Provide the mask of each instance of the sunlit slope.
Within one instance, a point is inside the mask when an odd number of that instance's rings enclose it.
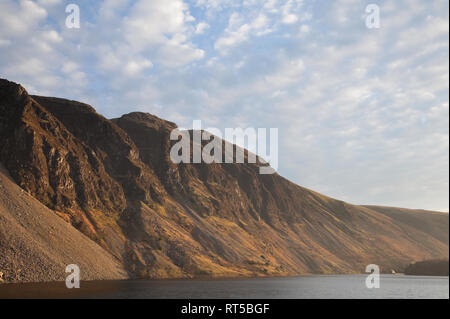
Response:
[[[395,209],[389,214],[374,207],[357,206],[327,197],[293,183],[277,174],[259,175],[259,164],[174,164],[168,156],[173,143],[168,136],[177,125],[146,113],[131,113],[110,121],[100,115],[89,105],[57,98],[29,96],[23,88],[13,82],[3,81],[0,85],[0,124],[1,147],[0,158],[18,184],[47,206],[58,211],[76,227],[110,252],[136,277],[166,278],[171,277],[194,277],[292,275],[310,273],[345,273],[364,272],[366,264],[379,264],[383,271],[398,270],[415,260],[448,258],[448,215],[436,213],[420,215],[426,223],[418,222],[409,210]]]

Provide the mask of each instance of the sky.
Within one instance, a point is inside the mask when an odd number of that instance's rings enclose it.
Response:
[[[297,184],[354,204],[371,204],[449,211],[449,2],[445,0],[424,1],[420,0],[363,1],[357,0],[320,1],[308,0],[137,0],[73,1],[55,0],[0,0],[0,77],[22,84],[29,93],[62,97],[89,103],[100,113],[111,119],[133,111],[148,112],[187,128],[192,126],[192,120],[202,120],[202,127],[233,128],[278,128],[279,142],[278,173]],[[67,28],[65,7],[72,2],[80,7],[80,28]],[[365,7],[370,4],[379,5],[380,28],[367,28]]]

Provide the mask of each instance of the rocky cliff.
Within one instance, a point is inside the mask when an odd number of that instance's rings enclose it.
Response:
[[[11,178],[5,168],[0,163],[0,283],[54,281],[63,281],[68,275],[65,270],[68,264],[77,264],[81,270],[81,280],[122,279],[128,278],[128,274],[121,263],[108,252],[70,225],[68,221],[60,217],[18,186]]]
[[[448,259],[448,214],[421,212],[392,208],[388,211],[374,207],[357,206],[327,197],[297,185],[276,174],[260,176],[258,164],[174,164],[168,156],[172,144],[168,136],[177,125],[146,113],[131,113],[109,121],[87,104],[57,98],[30,96],[20,85],[0,79],[0,159],[20,187],[106,249],[126,267],[131,276],[158,278],[177,277],[291,275],[309,273],[342,273],[363,272],[367,264],[376,263],[386,270],[402,268],[411,261],[427,259]]]

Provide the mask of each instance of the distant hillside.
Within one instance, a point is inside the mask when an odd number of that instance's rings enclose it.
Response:
[[[412,228],[420,228],[438,240],[448,244],[449,240],[448,215],[438,212],[422,210],[417,210],[379,206],[364,206],[370,209],[381,213]]]
[[[363,273],[367,264],[379,264],[383,270],[400,269],[414,260],[449,259],[449,214],[424,212],[401,209],[357,206],[325,196],[297,185],[278,175],[259,175],[258,164],[174,164],[168,156],[172,144],[169,135],[175,124],[146,113],[131,113],[110,121],[100,115],[90,105],[58,98],[31,96],[20,85],[0,79],[0,160],[6,167],[17,184],[49,208],[56,211],[121,262],[132,276],[150,278],[292,275],[311,273]]]
[[[407,275],[412,275],[435,276],[449,276],[449,260],[429,260],[425,261],[416,262],[411,264],[405,269],[404,273]]]

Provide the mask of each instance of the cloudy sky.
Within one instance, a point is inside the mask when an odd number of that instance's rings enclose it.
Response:
[[[204,127],[279,127],[279,173],[297,183],[325,194],[357,204],[377,204],[448,211],[449,203],[449,2],[445,0],[364,1],[356,0],[323,1],[305,0],[137,0],[74,1],[56,0],[0,0],[0,77],[21,83],[30,93],[63,97],[87,102],[108,118],[137,110],[148,112],[172,121],[183,127],[191,127],[194,119],[201,119]],[[65,7],[72,2],[80,6],[80,29],[67,28]],[[380,7],[380,28],[367,29],[365,8],[371,2]]]

